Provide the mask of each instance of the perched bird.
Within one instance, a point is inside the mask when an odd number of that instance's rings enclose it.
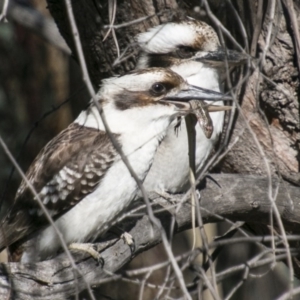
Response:
[[[146,32],[142,33],[137,36],[137,41],[141,49],[141,54],[137,64],[137,68],[156,67],[163,67],[171,69],[183,77],[190,84],[215,91],[220,92],[220,73],[225,64],[225,60],[230,65],[237,65],[245,62],[248,57],[235,51],[222,49],[217,35],[213,28],[202,21],[192,20],[182,21],[177,23],[173,22],[160,25],[150,29]],[[151,168],[144,182],[145,190],[163,193],[172,193],[185,191],[189,186],[189,167],[187,134],[185,126],[181,126],[181,130],[174,134],[174,128],[178,122],[173,121],[168,130],[167,134],[158,149]],[[202,122],[202,128],[196,125],[196,150],[195,157],[196,173],[198,173],[215,145],[223,128],[224,115],[223,106],[223,101],[215,102],[216,106],[215,110],[206,116],[206,122]],[[208,127],[203,127],[204,123]]]
[[[66,243],[81,242],[91,241],[104,231],[113,219],[127,207],[137,192],[137,185],[111,142],[96,106],[92,102],[87,110],[82,112],[77,119],[43,148],[30,167],[26,175],[41,200],[54,220]],[[194,87],[186,83],[180,76],[168,69],[152,68],[151,69],[137,70],[121,77],[116,77],[104,80],[97,96],[111,132],[121,148],[139,179],[143,180],[151,165],[157,147],[166,134],[168,126],[178,116],[187,114],[190,110],[189,99],[221,99],[222,94]],[[16,259],[25,262],[40,261],[54,256],[61,246],[55,230],[47,221],[37,201],[24,181],[18,189],[13,207],[1,224],[0,237],[0,249],[10,245]]]

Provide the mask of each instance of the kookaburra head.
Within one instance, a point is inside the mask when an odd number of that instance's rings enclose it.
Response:
[[[130,203],[137,191],[137,185],[111,142],[96,106],[92,101],[89,108],[81,113],[78,118],[44,147],[30,167],[26,175],[28,179],[51,216],[67,244],[75,242],[86,242],[94,239],[98,234],[102,234],[111,223]],[[102,86],[97,95],[110,131],[123,151],[139,179],[143,181],[150,167],[160,141],[164,136],[169,125],[176,116],[188,113],[190,109],[189,99],[222,99],[222,94],[191,86],[182,77],[168,69],[153,68],[133,72],[124,76],[104,80]],[[24,180],[18,190],[14,204],[9,213],[1,223],[0,240],[0,249],[10,245],[14,253],[23,253],[19,256],[23,262],[43,260],[56,254],[61,246],[55,230],[50,226],[37,200],[32,194]],[[28,236],[34,237],[26,242]],[[35,230],[40,232],[34,236]]]
[[[191,112],[191,107],[188,101],[194,99],[199,100],[218,101],[224,99],[232,99],[220,93],[188,84],[182,77],[169,69],[161,68],[150,68],[148,69],[135,70],[123,76],[110,78],[103,81],[103,84],[97,95],[102,106],[104,113],[109,116],[114,115],[114,118],[108,118],[108,124],[112,132],[120,134],[125,131],[131,130],[130,125],[134,131],[136,126],[147,128],[151,124],[156,124],[158,120],[166,119],[173,119],[178,116],[187,114]],[[90,114],[88,119],[85,111],[79,118],[78,123],[82,125],[96,127],[99,121]],[[91,109],[96,110],[96,107],[92,104]]]
[[[192,99],[214,101],[225,99],[231,99],[231,97],[206,89],[191,85],[179,75],[168,68],[153,67],[145,69],[132,71],[123,76],[107,79],[103,81],[103,86],[99,91],[98,95],[103,105],[110,102],[118,109],[121,111],[138,108],[142,112],[143,108],[151,107],[158,105],[162,105],[169,109],[177,111],[179,113],[185,113],[185,110],[190,110],[190,106],[187,102]],[[151,119],[156,117],[151,116],[147,116]],[[164,110],[160,113],[163,114]]]
[[[149,29],[145,32],[139,34],[136,39],[141,51],[136,68],[141,69],[147,67],[160,67],[169,68],[184,78],[189,84],[218,92],[221,90],[222,72],[226,65],[226,60],[229,65],[243,63],[247,57],[234,51],[222,49],[217,34],[213,28],[204,22],[192,19],[183,21],[166,23]],[[165,138],[158,149],[152,166],[144,182],[146,189],[150,191],[158,191],[181,192],[187,189],[189,169],[187,135],[185,129],[185,120],[179,130],[174,133],[177,123],[172,123]],[[201,126],[196,126],[196,151],[195,155],[196,159],[195,163],[198,174],[217,141],[223,128],[224,114],[223,108],[226,108],[222,100],[215,103],[204,103],[204,109],[198,112],[204,112],[203,119],[209,127],[205,127],[204,123],[199,122]],[[177,173],[168,172],[176,164]],[[214,108],[211,104],[215,104]],[[204,130],[208,128],[208,132]]]
[[[137,68],[154,67],[169,67],[183,64],[184,60],[192,60],[204,63],[213,67],[225,67],[225,60],[230,65],[237,65],[245,63],[247,56],[236,51],[222,48],[220,45],[219,39],[214,29],[206,23],[196,20],[192,20],[177,22],[172,22],[153,27],[146,32],[142,33],[137,36],[137,41],[143,52],[138,62]]]

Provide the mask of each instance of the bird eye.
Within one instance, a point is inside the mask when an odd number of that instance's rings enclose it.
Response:
[[[179,46],[176,52],[178,56],[178,57],[183,58],[189,58],[193,56],[195,52],[195,51],[192,47],[186,46]]]
[[[159,96],[165,93],[166,89],[166,87],[161,83],[154,83],[151,88],[151,93],[155,96]]]

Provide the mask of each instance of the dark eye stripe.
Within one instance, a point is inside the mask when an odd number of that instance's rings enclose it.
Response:
[[[176,53],[176,55],[180,58],[185,59],[183,58],[188,58],[192,57],[195,53],[197,51],[193,48],[188,46],[178,46],[178,48],[175,53]]]

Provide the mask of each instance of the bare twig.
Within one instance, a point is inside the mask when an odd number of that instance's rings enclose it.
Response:
[[[37,201],[45,216],[49,223],[54,229],[57,235],[62,247],[64,250],[72,266],[72,269],[74,273],[74,277],[75,283],[77,282],[78,278],[76,272],[81,276],[82,274],[80,270],[78,269],[65,241],[61,233],[57,227],[54,221],[50,215],[47,209],[40,198],[35,189],[24,173],[21,169],[19,165],[16,161],[7,147],[1,136],[0,137],[0,143],[4,151],[7,155],[14,166],[22,178]],[[94,300],[93,294],[88,283],[85,279],[83,279],[86,284],[86,286],[90,293],[91,298]]]
[[[258,40],[261,33],[261,29],[263,17],[263,0],[258,0],[256,18],[256,23],[253,34],[252,38],[250,54],[251,56],[255,56],[256,54]]]
[[[215,188],[215,184],[208,182],[207,188],[201,192],[201,200],[202,212],[202,217],[206,223],[219,220],[213,215],[226,214],[238,219],[253,220],[255,215],[259,216],[259,220],[268,221],[268,216],[271,206],[265,188],[268,182],[267,178],[251,176],[227,175],[215,175],[216,180],[224,187],[222,191]],[[11,263],[0,265],[0,299],[9,290],[6,267],[10,269],[10,276],[15,295],[24,300],[31,299],[30,293],[44,296],[39,299],[63,299],[73,294],[75,286],[72,266],[65,254],[56,259],[30,265],[16,264]],[[112,275],[133,257],[124,241],[119,241],[102,253],[105,263],[104,269],[96,268],[94,259],[75,255],[77,267],[82,271],[82,277],[78,278],[78,289],[82,290],[87,287],[83,283],[84,277],[92,286],[122,277],[126,274],[116,276]],[[299,226],[295,226],[300,218],[300,189],[288,184],[284,189],[281,185],[277,199],[278,205],[284,223],[287,228],[293,228],[299,232]],[[162,238],[159,231],[152,232],[150,219],[146,216],[140,219],[130,232],[135,238],[136,244],[136,254],[140,253],[157,244]],[[180,211],[175,214],[174,208],[158,215],[164,226],[169,227],[169,217],[170,213],[174,214],[178,231],[186,229],[191,220],[190,209],[190,203],[182,204]],[[263,243],[272,241],[273,237],[269,236],[261,237],[255,236],[253,237],[242,237],[213,242],[209,244],[209,250],[226,244],[235,244],[239,242],[255,243],[259,242]],[[217,283],[234,273],[245,268],[244,264],[216,273]],[[273,263],[273,256],[252,263],[246,262],[251,268]],[[276,253],[285,253],[276,255],[276,261],[288,257],[284,248],[277,249]],[[286,197],[287,188],[295,204],[292,210],[290,201]],[[299,241],[299,236],[287,236],[288,242]],[[175,257],[176,261],[185,259],[192,253],[185,253],[183,256]],[[247,191],[246,186],[255,186],[255,190]],[[283,239],[275,236],[274,241],[282,243]],[[161,198],[160,202],[166,206],[167,201]],[[173,201],[180,199],[183,195],[177,195]],[[291,249],[290,254],[294,256],[297,252]],[[205,251],[203,247],[199,249],[194,251]],[[154,269],[161,267],[161,265],[157,265]],[[272,183],[276,186],[276,180]],[[255,207],[251,206],[255,201]],[[166,266],[171,262],[165,262]],[[29,283],[31,288],[27,289]],[[267,249],[269,254],[271,249]],[[111,259],[112,255],[116,259]]]
[[[70,0],[65,0],[68,15],[73,34],[81,68],[83,75],[83,79],[86,84],[90,94],[96,106],[97,107],[106,131],[113,145],[118,152],[122,160],[126,166],[131,175],[135,180],[142,193],[145,202],[147,207],[147,211],[152,224],[156,226],[160,230],[164,247],[171,262],[183,293],[186,297],[189,300],[191,299],[184,282],[183,276],[175,259],[170,245],[165,232],[162,227],[160,222],[154,215],[146,192],[141,181],[136,174],[132,168],[127,158],[124,154],[121,148],[111,133],[101,107],[99,103],[96,98],[95,92],[90,79],[88,73],[80,40],[79,34],[72,9],[72,5]]]
[[[111,32],[112,32],[113,39],[116,47],[117,53],[117,58],[121,57],[120,56],[120,50],[118,42],[116,35],[115,30],[113,27],[113,25],[115,21],[117,7],[117,3],[116,0],[109,0],[108,4],[109,12],[108,12],[110,24],[109,29],[102,41],[104,42]]]
[[[292,299],[293,296],[300,294],[300,287],[296,287],[298,288],[295,288],[291,290],[290,291],[285,293],[276,299],[277,300],[283,300]]]
[[[126,27],[138,24],[149,19],[153,18],[153,17],[162,15],[165,11],[163,10],[164,11],[147,16],[143,16],[145,17],[138,18],[134,20],[120,24],[114,25],[113,23],[109,25],[105,25],[102,27],[106,29],[108,28],[117,29]]]
[[[8,7],[9,3],[9,0],[4,0],[0,16],[0,22],[2,21],[6,18],[7,14]]]
[[[248,54],[249,50],[248,38],[247,33],[245,27],[236,9],[232,3],[231,0],[226,0],[226,1],[229,5],[235,17],[236,18],[238,23],[238,27],[241,31],[244,42],[245,48],[245,50]]]
[[[272,211],[274,212],[276,220],[278,224],[280,232],[285,240],[285,245],[287,253],[290,281],[290,290],[292,290],[294,279],[294,274],[292,260],[289,254],[289,244],[285,238],[286,234],[276,203],[276,197],[273,195],[271,179],[271,174],[270,165],[266,156],[255,134],[251,128],[246,120],[245,122],[256,144],[262,158],[265,164],[267,174],[269,179],[268,190],[269,198],[272,204]],[[273,25],[276,9],[276,1],[270,0],[272,1],[268,1],[269,7],[269,12],[268,17],[269,21],[266,40],[264,50],[262,56],[262,65],[265,64],[265,60],[266,54],[270,46],[271,38],[273,30]],[[244,115],[241,113],[244,119],[245,119]]]

